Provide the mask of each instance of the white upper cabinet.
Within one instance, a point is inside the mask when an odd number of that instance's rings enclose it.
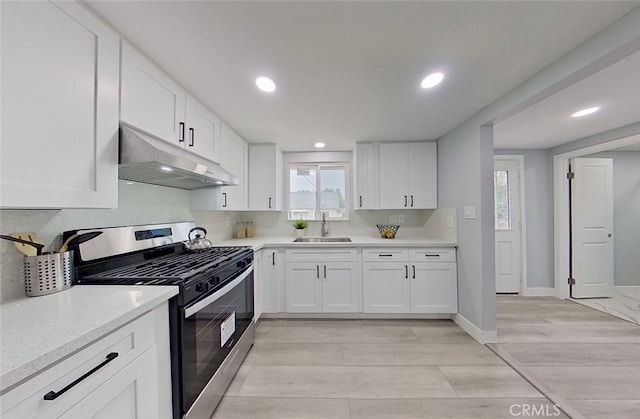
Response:
[[[221,156],[221,122],[219,118],[210,111],[202,104],[192,96],[187,93],[186,102],[186,127],[185,148],[192,152],[215,162],[220,162]]]
[[[384,143],[379,145],[379,159],[380,209],[432,209],[437,207],[437,155],[436,142],[417,142],[415,143]]]
[[[379,174],[378,165],[379,159],[378,154],[379,144],[373,143],[357,143],[355,151],[355,168],[356,172],[355,179],[355,209],[375,209],[379,208]]]
[[[283,157],[282,153],[275,144],[251,144],[249,147],[249,180],[248,184],[249,192],[249,199],[248,206],[249,210],[266,211],[282,211],[282,189]]]
[[[218,188],[219,193],[218,206],[220,210],[247,210],[248,194],[247,182],[248,176],[248,145],[246,141],[225,124],[222,129],[222,143],[221,166],[239,178],[239,185],[235,186],[226,186]]]
[[[122,42],[121,120],[161,139],[214,162],[221,162],[221,124],[220,119],[190,94],[179,84],[147,58],[128,43]]]
[[[0,205],[4,208],[105,208],[116,207],[118,202],[117,189],[118,104],[119,58],[117,35],[77,2],[4,2],[0,3],[2,60],[1,67],[1,192]]]
[[[182,87],[153,63],[128,43],[122,41],[122,50],[121,108],[120,119],[159,138],[176,145],[183,147],[185,142],[185,112],[186,92]]]

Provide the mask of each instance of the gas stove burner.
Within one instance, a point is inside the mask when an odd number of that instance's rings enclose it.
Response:
[[[247,257],[248,248],[242,247],[234,247],[230,248],[213,248],[200,250],[196,252],[189,251],[181,254],[172,254],[136,264],[123,266],[84,277],[85,280],[98,279],[107,280],[111,279],[118,280],[127,279],[145,281],[157,279],[164,279],[168,281],[179,280],[185,280],[223,265],[230,261],[238,263]]]

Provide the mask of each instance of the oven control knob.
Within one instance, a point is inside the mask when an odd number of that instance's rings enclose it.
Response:
[[[220,282],[220,278],[219,276],[215,276],[210,279],[209,279],[208,283],[213,286],[214,286]]]
[[[199,292],[204,293],[202,292],[207,292],[209,288],[209,284],[205,282],[203,282],[196,285],[196,291]]]
[[[237,267],[242,268],[246,267],[247,265],[246,260],[242,260],[237,262]]]

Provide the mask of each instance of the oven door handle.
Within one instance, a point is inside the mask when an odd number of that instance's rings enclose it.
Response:
[[[186,308],[184,312],[184,318],[188,318],[213,302],[222,297],[232,290],[252,273],[254,268],[252,264],[240,275],[232,281],[216,292]]]

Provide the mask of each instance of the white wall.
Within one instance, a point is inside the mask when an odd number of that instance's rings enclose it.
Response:
[[[611,151],[584,156],[588,157],[613,158],[614,206],[614,285],[640,285],[640,259],[638,251],[640,247],[640,152],[630,152]]]
[[[527,263],[527,288],[554,288],[554,241],[553,236],[554,232],[553,213],[553,161],[550,150],[495,150],[495,155],[524,155],[525,200],[524,204],[526,212],[526,238],[527,254],[525,255]]]
[[[495,293],[494,266],[495,254],[493,214],[493,144],[492,129],[478,126],[473,120],[453,130],[438,141],[438,201],[440,205],[458,209],[458,294],[460,315],[483,333],[495,331]],[[464,207],[475,207],[476,219],[463,219]]]
[[[640,49],[640,8],[635,8],[616,22],[582,44],[505,95],[483,109],[438,140],[438,193],[439,205],[456,208],[460,218],[465,206],[473,205],[480,209],[478,221],[461,221],[458,227],[459,245],[459,304],[461,315],[465,316],[465,329],[480,340],[495,333],[495,295],[492,291],[495,287],[494,266],[493,185],[493,135],[486,127],[517,113],[537,103]]]

